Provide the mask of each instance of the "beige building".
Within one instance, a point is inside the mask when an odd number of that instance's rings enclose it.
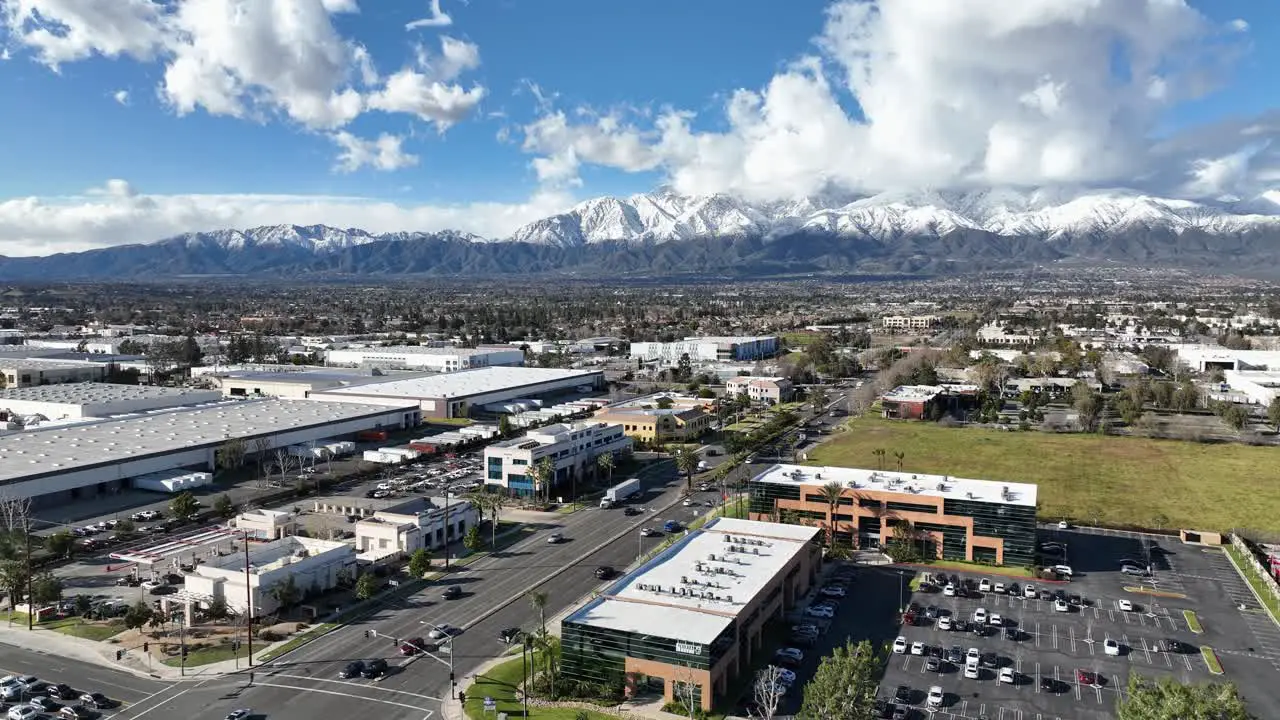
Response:
[[[463,537],[469,528],[479,523],[478,513],[469,501],[451,497],[446,510],[444,497],[428,500],[420,498],[388,508],[357,522],[355,527],[357,552],[362,561],[376,562],[399,554],[407,555],[421,548],[432,549],[444,546],[447,542],[455,542]]]
[[[256,509],[241,514],[232,520],[231,526],[238,530],[243,531],[251,538],[259,540],[276,540],[295,534],[297,527],[296,515],[289,512],[265,509]]]
[[[788,401],[794,396],[794,387],[789,379],[778,377],[764,377],[740,376],[726,380],[726,395],[731,396],[745,394],[754,402],[761,402],[769,404],[777,404]]]
[[[594,419],[611,424],[621,425],[624,433],[629,437],[650,442],[686,441],[699,437],[709,430],[712,417],[700,408],[656,408],[612,407],[597,412]]]

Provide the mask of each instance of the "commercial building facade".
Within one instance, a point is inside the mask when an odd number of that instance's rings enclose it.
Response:
[[[334,349],[325,351],[326,365],[353,366],[371,365],[440,372],[451,372],[468,369],[499,366],[518,366],[524,363],[524,353],[518,348],[504,347],[461,348],[418,346],[402,346]]]
[[[647,342],[631,343],[629,356],[640,361],[657,361],[665,365],[676,365],[686,354],[691,362],[736,361],[753,361],[772,357],[779,350],[779,338],[775,336],[737,336],[731,337],[687,337],[681,341],[669,342]]]
[[[883,329],[890,332],[919,331],[927,330],[940,323],[941,319],[936,315],[912,315],[908,316],[898,315],[881,317],[881,324]]]
[[[763,641],[767,622],[781,621],[817,580],[821,562],[821,529],[737,519],[720,518],[685,536],[609,587],[561,622],[561,671],[566,678],[623,688],[629,696],[648,688],[661,691],[667,702],[691,695],[705,712],[727,699],[728,688],[751,674],[762,653],[768,652]]]
[[[531,468],[544,458],[551,460],[555,473],[549,484],[552,490],[594,476],[598,471],[597,458],[604,453],[618,454],[630,452],[633,440],[625,435],[621,425],[591,421],[568,424],[556,424],[528,432],[525,436],[495,443],[486,447],[484,453],[485,483],[503,488],[514,495],[529,496],[543,490],[530,472]]]
[[[0,364],[0,373],[4,376],[6,388],[17,388],[64,383],[105,382],[109,368],[107,364],[70,360],[62,360],[43,358],[5,358]]]
[[[647,408],[620,407],[602,409],[593,416],[597,421],[621,425],[625,434],[634,439],[652,442],[686,441],[700,437],[710,429],[712,416],[698,408]]]
[[[1037,485],[966,479],[943,476],[849,468],[774,465],[748,481],[750,519],[800,523],[834,531],[836,542],[863,549],[883,547],[893,540],[899,525],[906,526],[924,554],[942,559],[1016,566],[1033,566],[1035,559]],[[841,486],[841,495],[834,514],[824,495],[824,487],[833,482]]]
[[[739,376],[726,380],[726,394],[730,396],[745,394],[754,402],[761,402],[769,404],[777,404],[790,401],[794,394],[794,387],[789,379],[778,377],[767,377]]]
[[[468,500],[456,498],[435,498],[430,500],[417,499],[375,512],[372,516],[358,521],[355,525],[355,544],[361,560],[375,562],[398,554],[408,555],[419,549],[435,549],[464,537],[467,529],[480,523],[477,510]]]
[[[247,610],[246,603],[251,596],[253,617],[269,616],[280,607],[271,589],[291,577],[294,584],[302,594],[317,590],[321,592],[335,588],[344,572],[351,577],[355,576],[357,559],[353,547],[347,543],[292,536],[287,536],[270,542],[250,544],[247,573],[243,553],[212,557],[196,565],[194,572],[186,575],[184,588],[187,595],[206,608],[214,599],[222,599],[233,613],[242,614]]]

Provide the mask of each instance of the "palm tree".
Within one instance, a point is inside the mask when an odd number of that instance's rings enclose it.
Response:
[[[500,514],[504,507],[503,502],[503,497],[497,493],[486,493],[491,524],[491,547],[496,548],[496,528],[499,526]]]
[[[843,495],[843,486],[838,482],[832,481],[823,485],[820,493],[828,508],[828,526],[829,546],[834,547],[836,527],[836,513]]]
[[[548,597],[546,593],[541,591],[531,590],[526,594],[529,600],[531,607],[536,610],[539,616],[540,630],[540,635],[545,637],[546,633],[546,621],[545,614]]]
[[[536,482],[535,489],[535,497],[537,494],[539,484],[542,488],[544,502],[550,503],[551,485],[555,476],[555,469],[550,458],[544,457],[532,466],[530,469],[531,474],[534,474]]]
[[[615,465],[615,460],[612,452],[599,455],[596,460],[598,470],[606,473],[607,477],[607,483],[611,486],[612,474]]]
[[[883,462],[885,451],[883,448],[877,448],[872,450],[872,454],[876,457],[877,461],[877,465],[878,469],[883,469]]]
[[[895,451],[894,454],[896,461],[896,467],[898,472],[902,472],[903,468],[903,463],[905,456],[905,452],[901,451]]]
[[[697,471],[700,460],[700,457],[696,451],[685,448],[679,448],[673,455],[677,470],[685,474],[687,483],[687,490],[692,493],[692,474]]]

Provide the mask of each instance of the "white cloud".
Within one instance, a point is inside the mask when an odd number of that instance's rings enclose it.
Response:
[[[419,161],[418,156],[405,152],[402,147],[403,138],[385,133],[374,140],[366,140],[356,137],[350,133],[344,131],[333,134],[331,138],[341,149],[335,167],[338,171],[350,173],[366,166],[383,171],[392,171],[417,165]]]
[[[368,95],[368,108],[393,113],[408,113],[433,124],[442,132],[471,114],[487,94],[484,86],[474,85],[468,89],[451,81],[464,72],[474,69],[480,65],[479,49],[476,45],[445,36],[441,38],[442,48],[438,57],[421,48],[417,52],[417,68],[405,68],[387,77],[382,89]]]
[[[80,60],[96,55],[114,58],[128,56],[140,59],[149,59],[159,51],[166,41],[165,18],[162,6],[151,0],[114,0],[110,3],[79,0],[0,0],[0,16],[14,39],[32,49],[39,61],[55,69],[64,63]]]
[[[113,99],[119,104],[127,106],[130,102],[130,94],[128,90],[119,90],[112,94]]]
[[[128,243],[148,242],[195,230],[241,228],[284,223],[312,224],[321,223],[341,227],[359,227],[372,232],[461,230],[487,237],[504,237],[525,223],[562,211],[573,204],[573,198],[557,193],[540,193],[521,203],[474,203],[462,205],[416,205],[356,197],[265,195],[150,195],[139,192],[124,180],[113,180],[78,197],[41,198],[31,197],[0,201],[0,255],[23,256],[75,251]]]
[[[410,22],[406,26],[406,30],[411,30],[424,27],[444,27],[452,25],[453,21],[450,16],[441,11],[441,7],[440,0],[430,0],[428,10],[430,14],[428,17]]]
[[[525,128],[524,149],[538,156],[530,165],[545,183],[573,185],[581,164],[596,164],[629,171],[664,170],[677,190],[696,194],[728,191],[759,198],[795,197],[831,186],[865,192],[922,187],[1112,183],[1155,177],[1153,164],[1170,158],[1153,153],[1152,131],[1168,109],[1213,87],[1218,70],[1234,48],[1217,27],[1181,0],[1136,0],[1132,2],[1081,2],[1077,0],[971,0],[953,4],[930,0],[839,0],[831,5],[817,45],[821,57],[802,57],[777,74],[760,90],[737,90],[724,105],[723,131],[702,131],[693,113],[668,109],[640,127],[611,118],[572,122],[552,107]],[[1193,157],[1182,154],[1180,171],[1189,170]]]

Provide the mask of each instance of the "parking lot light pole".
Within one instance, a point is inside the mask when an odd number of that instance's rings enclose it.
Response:
[[[903,610],[902,585],[905,578],[905,571],[899,570],[898,573],[900,577],[898,585],[898,604],[899,612],[900,614]]]
[[[443,639],[448,645],[448,661],[443,660],[423,647],[418,649],[424,654],[441,663],[446,665],[449,669],[450,687],[450,699],[456,699],[457,695],[456,688],[456,680],[454,664],[454,650],[453,645],[456,638],[452,633],[446,632],[436,624],[426,621],[420,621],[420,623],[426,625],[441,634]],[[441,646],[445,644],[442,641]]]

